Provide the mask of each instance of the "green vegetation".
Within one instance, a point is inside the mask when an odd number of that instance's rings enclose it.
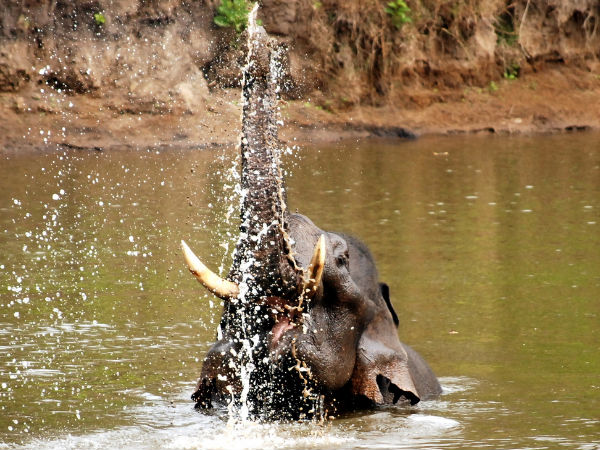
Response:
[[[506,12],[498,17],[495,24],[495,30],[497,38],[497,44],[499,45],[504,44],[508,46],[512,46],[517,43],[518,39],[518,34],[515,30],[514,25],[514,21],[513,17],[510,13]]]
[[[499,88],[496,82],[492,80],[489,84],[489,91],[493,93],[494,92],[498,91]]]
[[[504,74],[504,78],[508,80],[515,80],[519,77],[520,71],[520,65],[517,63],[512,63],[506,68],[505,69]]]
[[[221,0],[221,2],[217,9],[218,14],[214,18],[214,23],[221,27],[232,27],[239,34],[247,27],[248,21],[248,14],[252,7],[252,3],[247,0]]]
[[[99,12],[94,14],[94,18],[96,25],[101,26],[105,24],[106,20],[105,15],[104,17],[103,13]]]
[[[412,22],[412,20],[410,16],[411,10],[408,6],[404,0],[394,0],[388,3],[385,12],[390,16],[392,23],[397,29],[401,29],[404,24]]]

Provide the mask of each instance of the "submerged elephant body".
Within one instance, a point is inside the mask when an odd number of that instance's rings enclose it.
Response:
[[[222,279],[201,263],[183,241],[182,247],[190,270],[206,288],[223,300],[224,305],[216,342],[207,353],[197,387],[192,397],[198,407],[209,408],[216,399],[231,402],[251,416],[270,419],[324,416],[346,410],[404,401],[412,404],[439,394],[441,390],[437,379],[425,361],[413,350],[399,341],[397,332],[398,320],[391,303],[387,284],[380,283],[373,258],[365,245],[352,236],[322,231],[307,217],[287,212],[284,182],[279,163],[280,144],[277,138],[276,72],[278,48],[261,27],[256,27],[252,13],[249,24],[248,63],[244,70],[242,134],[240,145],[242,156],[240,234],[228,279]]]

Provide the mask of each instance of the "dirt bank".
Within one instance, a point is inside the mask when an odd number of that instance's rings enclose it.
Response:
[[[515,0],[407,1],[408,10],[385,11],[389,1],[359,1],[263,0],[261,12],[266,29],[288,48],[282,100],[283,136],[285,140],[325,140],[376,135],[394,137],[415,134],[479,132],[514,133],[600,128],[600,7],[595,0]],[[4,0],[0,29],[0,147],[28,144],[39,148],[50,144],[87,148],[121,146],[202,146],[236,142],[239,128],[239,66],[243,59],[243,45],[233,29],[217,27],[213,21],[219,1],[30,0],[25,2]]]

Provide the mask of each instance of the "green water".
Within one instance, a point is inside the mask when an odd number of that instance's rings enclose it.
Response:
[[[11,148],[0,151],[0,448],[124,448],[128,449],[249,448],[393,448],[600,449],[600,134],[569,134],[537,137],[428,138],[410,142],[366,142],[302,148],[287,157],[289,207],[311,217],[323,229],[353,233],[367,242],[376,258],[382,279],[390,285],[394,305],[400,318],[400,338],[421,352],[439,376],[446,392],[438,401],[424,402],[413,408],[388,408],[344,417],[327,424],[231,424],[224,410],[204,414],[194,411],[190,399],[203,355],[214,338],[219,302],[205,294],[185,269],[178,245],[182,238],[213,267],[227,269],[237,224],[231,172],[235,149],[109,151],[98,153],[50,151],[35,154]]]

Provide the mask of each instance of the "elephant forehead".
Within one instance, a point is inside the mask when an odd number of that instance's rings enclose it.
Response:
[[[314,248],[321,234],[327,234],[316,226],[311,220],[304,216],[299,214],[294,214],[290,216],[289,223],[289,234],[292,239],[292,245],[295,257],[300,266],[305,267],[308,265],[312,256]]]
[[[345,239],[339,235],[335,233],[327,233],[329,239],[330,245],[332,251],[332,255],[334,256],[345,253],[348,249],[347,243]]]
[[[292,214],[289,220],[289,234],[292,238],[294,247],[298,254],[307,257],[311,257],[317,241],[321,235],[325,235],[327,240],[327,248],[328,252],[342,253],[347,250],[348,246],[344,237],[338,233],[326,232],[317,227],[308,217],[298,214]]]

